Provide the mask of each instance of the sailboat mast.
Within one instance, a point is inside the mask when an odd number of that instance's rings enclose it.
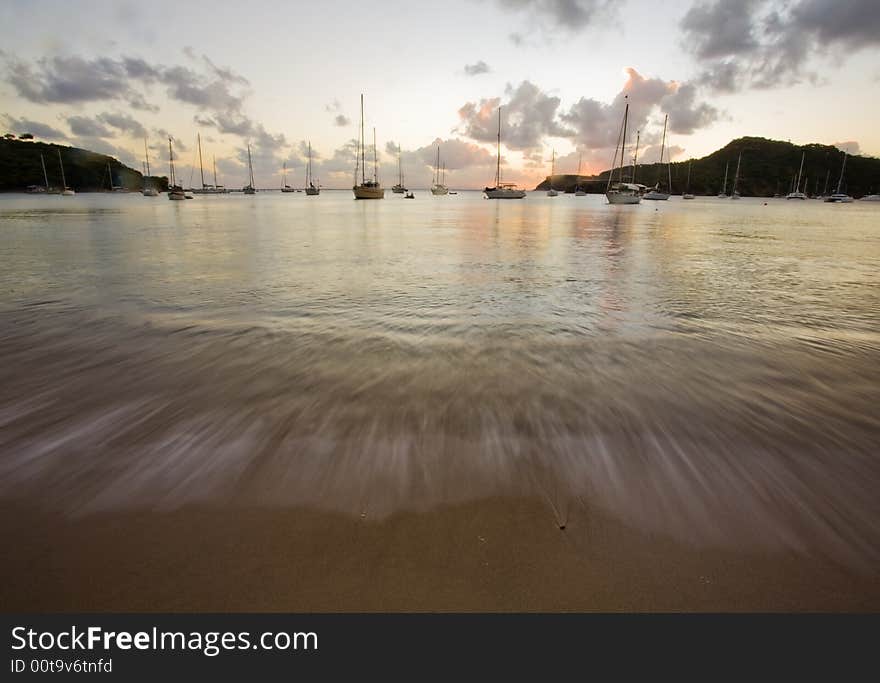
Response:
[[[625,109],[622,133],[621,156],[621,164],[619,174],[619,182],[623,183],[623,169],[626,144],[626,138],[628,118],[628,100]]]
[[[436,161],[434,171],[434,179],[433,181],[434,185],[439,184],[440,180],[439,174],[440,160],[440,147],[438,143],[437,148]]]
[[[144,141],[145,149],[145,157],[146,173],[149,177],[151,174],[149,162],[149,156],[148,151],[147,140],[145,137]]]
[[[399,143],[398,148],[398,159],[399,183],[402,187],[403,181],[402,171],[401,156],[401,147]]]
[[[497,145],[497,152],[496,173],[495,184],[496,188],[500,186],[500,162],[501,154],[500,150],[501,128],[501,106],[499,106],[498,111],[498,122]]]
[[[665,148],[665,142],[668,120],[668,113],[664,120],[664,127],[662,136],[660,157],[659,161],[660,167],[660,173],[662,173],[662,167]],[[658,185],[659,183],[659,173],[658,175]]]
[[[172,140],[170,136],[168,137],[169,149],[169,163],[170,187],[176,187],[173,161],[173,157]]]
[[[612,163],[609,172],[608,180],[606,186],[606,193],[610,190],[612,183],[618,157],[618,151],[620,148],[621,139],[623,134],[623,121],[622,121],[615,147],[615,151]],[[623,164],[622,153],[621,154],[621,164]]]
[[[837,194],[841,194],[845,168],[846,162],[847,154],[844,150],[844,156],[841,171],[837,188]]]
[[[801,179],[803,167],[804,162],[805,152],[803,152],[801,161],[797,177],[796,187],[796,191],[799,192],[801,191]]]
[[[729,166],[729,162],[730,161],[726,162],[724,178],[722,192],[723,195],[726,195],[726,183],[728,175]]]
[[[361,124],[360,128],[361,164],[362,184],[365,184],[365,156],[364,123],[363,93],[361,94]]]
[[[200,133],[197,133],[198,152],[199,156],[200,169],[200,173],[202,189],[205,189],[206,186],[204,180],[204,173],[202,155],[202,151],[200,139]]]
[[[44,176],[44,180],[47,193],[49,191],[49,187],[47,174],[43,154],[41,154],[41,163]]]
[[[216,167],[216,160],[215,156],[212,155],[213,177],[214,185],[215,190],[218,186],[217,182]]]
[[[376,135],[376,130],[374,126],[373,131],[373,141],[374,163],[374,175],[373,177],[374,183],[378,183],[378,163],[377,158]]]
[[[633,161],[632,181],[634,185],[636,183],[637,163],[638,153],[640,141],[640,130],[637,130],[637,137],[634,154]]]
[[[738,158],[733,187],[732,195],[736,195],[739,174],[741,158],[741,151]]]
[[[826,177],[823,189],[823,196],[827,196],[828,183],[830,176],[830,169],[827,169],[826,173]]]
[[[691,168],[692,162],[689,162],[688,167],[687,179],[686,184],[687,190],[686,188],[686,193],[690,193],[690,184]]]
[[[553,177],[555,174],[555,149],[553,149],[552,152],[551,166],[550,183],[550,189],[553,189]]]

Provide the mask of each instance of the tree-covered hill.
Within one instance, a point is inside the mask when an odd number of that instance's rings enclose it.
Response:
[[[805,153],[804,170],[807,191],[810,195],[823,193],[827,176],[829,194],[836,189],[844,154],[834,146],[815,144],[800,146],[791,143],[755,137],[745,137],[734,140],[723,148],[705,157],[692,160],[690,190],[696,195],[715,195],[721,191],[726,167],[729,163],[727,191],[731,191],[738,155],[743,152],[738,189],[742,196],[770,197],[777,193],[784,195],[791,190],[793,179],[797,176],[802,153]],[[864,156],[849,156],[847,161],[842,191],[856,197],[880,191],[880,159]],[[665,165],[639,163],[636,181],[651,186],[661,179],[661,186],[665,187],[667,174]],[[673,163],[671,169],[673,194],[680,194],[685,191],[689,161]],[[582,176],[580,181],[587,192],[604,192],[609,171],[604,171],[598,176]],[[554,177],[553,185],[558,190],[573,192],[579,178],[573,175],[559,175]],[[535,190],[549,189],[549,179],[545,179]],[[625,168],[624,177],[629,180],[632,168]]]
[[[110,190],[110,177],[109,164],[113,177],[113,185],[132,190],[142,190],[144,182],[142,173],[129,167],[112,157],[82,149],[55,144],[5,138],[0,138],[0,191],[23,191],[29,186],[45,186],[40,156],[44,158],[50,188],[58,189],[62,186],[59,159],[59,151],[63,160],[65,177],[68,186],[79,192]],[[159,190],[167,190],[167,179],[163,176],[149,178]]]

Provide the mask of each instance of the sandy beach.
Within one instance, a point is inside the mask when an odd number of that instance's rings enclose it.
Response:
[[[190,507],[168,512],[127,511],[70,518],[36,510],[33,506],[4,504],[0,518],[0,539],[6,551],[0,574],[0,600],[7,611],[291,611],[658,611],[875,611],[880,609],[879,577],[792,553],[740,553],[702,547],[687,547],[662,537],[639,533],[582,506],[572,512],[564,531],[558,528],[553,512],[540,501],[517,498],[497,498],[420,513],[399,513],[381,521],[298,508]]]

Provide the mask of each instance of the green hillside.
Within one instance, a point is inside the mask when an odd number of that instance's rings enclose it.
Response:
[[[58,154],[60,149],[67,185],[77,191],[105,191],[110,189],[108,163],[113,172],[113,184],[131,190],[142,190],[144,182],[142,173],[126,166],[113,157],[73,147],[40,142],[0,138],[0,191],[21,191],[32,185],[45,186],[40,156],[44,157],[50,187],[58,189],[62,185]],[[157,189],[167,190],[167,179],[163,176],[149,178]]]
[[[790,191],[793,178],[797,175],[802,153],[806,153],[803,172],[807,183],[806,191],[811,195],[817,192],[822,194],[827,174],[829,194],[836,189],[843,158],[842,152],[834,146],[815,144],[800,146],[791,143],[754,137],[745,137],[734,140],[723,148],[705,157],[692,160],[690,190],[696,195],[714,195],[721,191],[726,165],[729,161],[728,193],[731,188],[738,155],[743,152],[738,189],[742,196],[772,197],[777,191],[784,196]],[[843,190],[856,198],[880,190],[880,159],[864,156],[849,156],[847,162]],[[636,181],[653,187],[660,177],[665,187],[666,169],[658,164],[639,164]],[[680,195],[685,189],[688,161],[672,163],[672,192]],[[583,176],[580,181],[587,192],[604,193],[609,171],[605,171],[598,176]],[[559,175],[554,177],[553,185],[558,190],[572,192],[578,180],[575,175]],[[537,186],[536,190],[549,190],[549,177]],[[627,177],[631,169],[625,169]]]

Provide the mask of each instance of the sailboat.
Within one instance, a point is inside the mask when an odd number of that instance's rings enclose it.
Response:
[[[364,120],[363,93],[361,94],[361,115],[360,126],[359,155],[356,159],[355,180],[355,185],[352,187],[355,199],[384,199],[385,190],[381,186],[378,179],[378,165],[375,135],[375,127],[373,130],[373,142],[374,168],[372,180],[366,180],[365,157]],[[361,173],[361,182],[357,185],[357,179],[358,169]]]
[[[222,185],[218,184],[217,178],[216,167],[216,157],[212,155],[213,179],[214,183],[213,186],[215,193],[220,194],[225,194],[229,191]]]
[[[287,183],[286,168],[286,162],[287,161],[283,162],[282,175],[282,180],[281,193],[292,193],[297,191]]]
[[[644,195],[644,199],[649,200],[669,200],[671,189],[671,167],[667,157],[667,174],[668,178],[667,191],[663,193],[660,189],[660,177],[654,187]],[[664,120],[664,125],[659,162],[660,166],[660,173],[662,176],[662,169],[665,146],[665,142],[668,120],[668,113]]]
[[[805,155],[803,151],[799,170],[798,172],[794,190],[787,195],[786,199],[791,199],[806,200],[807,198],[806,194],[801,191],[801,179]]]
[[[42,153],[41,156],[41,164],[44,177],[45,189],[45,193],[58,193],[52,191],[49,186],[47,173],[44,158]]]
[[[315,196],[319,195],[320,191],[319,185],[316,185],[312,174],[312,160],[311,145],[309,140],[308,147],[308,155],[307,172],[305,192],[307,196]]]
[[[110,189],[113,192],[125,192],[129,191],[123,186],[114,185],[111,165],[108,161],[108,173],[109,177]]]
[[[691,159],[688,164],[688,169],[686,185],[686,190],[682,197],[683,200],[690,200],[694,199],[694,195],[690,193],[690,182],[692,161]]]
[[[740,152],[738,158],[736,170],[733,184],[732,193],[730,198],[736,200],[741,198],[739,193],[737,190],[742,152]]]
[[[628,96],[626,96],[626,104],[621,127],[618,138],[606,188],[606,197],[609,204],[639,204],[641,200],[640,187],[633,182],[629,183],[623,181],[623,171],[626,143],[626,133],[629,107]],[[612,182],[619,153],[620,165],[618,169],[618,179],[617,183]],[[633,161],[633,177],[635,177],[635,169],[636,157]]]
[[[247,147],[248,159],[249,177],[249,181],[248,185],[243,188],[242,191],[245,194],[250,194],[252,195],[256,193],[252,162],[251,151],[250,147],[248,142]]]
[[[437,160],[434,169],[434,176],[432,180],[431,193],[436,196],[447,195],[449,191],[443,182],[444,178],[441,175],[440,150],[440,146],[438,142],[437,149]]]
[[[847,153],[844,151],[843,161],[840,175],[837,187],[836,192],[825,198],[824,202],[837,203],[849,203],[853,201],[852,197],[842,192],[843,181],[846,163]]]
[[[61,173],[62,179],[62,189],[60,193],[63,196],[74,196],[76,192],[72,189],[67,187],[66,182],[60,150],[58,148],[58,154]]]
[[[718,193],[717,198],[727,198],[728,196],[726,192],[726,184],[728,175],[729,165],[729,161],[725,164],[725,169],[723,185],[722,191]]]
[[[574,196],[585,196],[586,192],[580,187],[581,167],[582,163],[582,154],[580,154],[579,159],[577,173],[577,178]]]
[[[205,179],[200,133],[197,136],[197,143],[200,171],[201,187],[191,189],[192,194],[222,194],[227,192],[226,189],[217,185],[216,174],[216,161],[213,162],[214,180],[214,185],[205,184]]]
[[[547,196],[554,197],[558,195],[558,193],[553,187],[553,177],[555,174],[555,148],[552,152],[551,169],[551,173],[549,179],[549,183],[550,187],[547,192]]]
[[[169,181],[168,196],[169,200],[185,200],[186,196],[182,187],[177,183],[175,173],[173,152],[172,143],[172,139],[169,135],[169,168],[170,172],[169,177]]]
[[[399,144],[398,147],[398,183],[392,187],[392,192],[396,194],[402,194],[406,193],[407,189],[404,185],[402,170],[401,153],[401,149]]]
[[[520,199],[526,197],[526,192],[518,187],[513,183],[505,183],[501,182],[501,173],[500,169],[501,153],[500,147],[501,139],[501,108],[499,105],[498,112],[497,156],[495,183],[494,187],[488,187],[484,188],[484,194],[489,199]]]
[[[147,143],[146,137],[144,140],[145,152],[145,158],[144,169],[145,167],[144,186],[142,192],[143,196],[150,197],[158,197],[158,190],[153,186],[147,184],[147,178],[151,176]]]

